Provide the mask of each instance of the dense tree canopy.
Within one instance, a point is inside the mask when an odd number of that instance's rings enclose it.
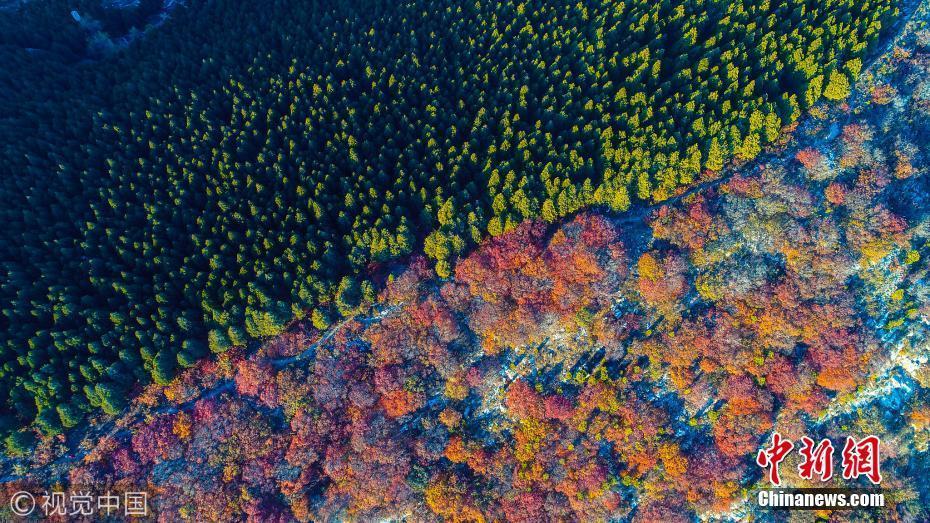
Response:
[[[441,277],[450,276],[457,255],[487,235],[501,235],[530,217],[551,221],[593,204],[622,211],[639,202],[661,201],[694,181],[703,169],[719,170],[729,158],[750,159],[819,98],[844,99],[869,47],[897,13],[895,0],[526,1],[514,2],[474,1],[247,2],[215,0],[177,11],[170,22],[125,51],[96,61],[86,35],[68,24],[70,2],[53,1],[29,16],[51,33],[39,51],[22,29],[0,41],[8,72],[2,74],[0,192],[0,271],[0,387],[7,430],[34,421],[49,432],[71,425],[93,406],[112,413],[123,406],[125,392],[139,380],[163,383],[206,354],[279,333],[291,318],[309,313],[320,327],[373,297],[372,270],[423,247]],[[102,26],[116,35],[138,22],[108,20]],[[5,27],[17,23],[16,12],[2,14]]]

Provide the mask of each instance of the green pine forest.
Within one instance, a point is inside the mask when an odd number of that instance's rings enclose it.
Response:
[[[751,159],[818,99],[843,100],[870,50],[899,13],[895,0],[529,0],[522,2],[439,0],[271,1],[191,0],[162,25],[126,48],[102,56],[91,51],[90,38],[68,15],[79,1],[49,0],[0,14],[0,165],[0,402],[0,431],[12,448],[25,443],[24,426],[50,435],[75,426],[95,408],[117,413],[140,382],[166,383],[177,371],[214,352],[278,333],[294,317],[309,317],[320,329],[372,298],[386,269],[424,251],[441,277],[451,274],[456,258],[483,239],[534,217],[552,221],[590,205],[618,211],[667,198],[706,169],[719,170],[730,158]],[[135,27],[132,20],[108,20],[103,27]]]

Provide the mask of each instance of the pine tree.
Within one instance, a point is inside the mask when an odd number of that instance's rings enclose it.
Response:
[[[705,167],[713,171],[719,171],[723,168],[724,162],[724,153],[717,138],[713,138],[708,151]]]
[[[829,81],[823,95],[827,99],[835,101],[846,99],[850,94],[850,84],[847,76],[837,71],[833,71],[830,75]]]

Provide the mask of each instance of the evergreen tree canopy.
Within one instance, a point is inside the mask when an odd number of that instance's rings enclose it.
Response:
[[[199,357],[282,331],[293,314],[309,310],[315,326],[326,327],[337,309],[348,312],[373,293],[369,269],[425,249],[442,277],[451,274],[454,258],[487,235],[497,235],[532,217],[552,221],[592,204],[623,211],[642,202],[660,201],[695,180],[702,169],[719,170],[730,157],[752,158],[821,96],[843,99],[868,50],[898,12],[895,0],[631,0],[561,1],[360,0],[355,2],[212,0],[177,9],[169,21],[128,48],[104,58],[93,55],[87,30],[68,15],[75,2],[51,0],[0,13],[0,129],[3,160],[0,164],[0,400],[3,412],[16,413],[4,440],[15,451],[29,440],[14,428],[35,422],[49,433],[74,425],[91,406],[115,413],[138,380],[164,382]],[[100,30],[114,35],[140,25],[141,21],[103,21]]]

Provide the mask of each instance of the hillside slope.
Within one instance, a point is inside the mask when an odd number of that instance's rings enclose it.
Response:
[[[372,308],[322,332],[301,321],[251,354],[240,346],[196,365],[165,386],[150,385],[128,411],[81,434],[47,439],[36,453],[7,471],[5,489],[63,481],[103,489],[146,488],[161,520],[294,520],[407,518],[413,520],[577,520],[690,521],[700,518],[778,520],[751,502],[754,489],[769,484],[753,458],[774,430],[791,439],[875,435],[882,437],[882,470],[889,506],[881,517],[915,522],[929,518],[930,492],[925,482],[930,450],[928,261],[930,254],[930,34],[923,28],[929,12],[925,4],[888,53],[865,72],[848,104],[804,121],[784,146],[722,179],[635,214],[582,213],[554,224],[533,220],[482,244],[457,265],[453,278],[438,280],[425,260],[416,260],[387,286]],[[795,455],[782,465],[782,478],[790,486],[821,485],[798,478]],[[849,510],[828,515],[831,521],[861,520]],[[836,477],[831,485],[869,485]]]
[[[525,219],[553,222],[589,206],[622,211],[663,201],[717,174],[729,160],[750,161],[819,100],[841,101],[866,60],[910,4],[902,0],[710,0],[699,2],[632,0],[498,2],[449,0],[271,1],[212,0],[176,10],[171,21],[119,54],[46,75],[46,61],[24,48],[44,45],[45,37],[3,33],[0,38],[24,39],[0,50],[35,75],[13,74],[13,67],[0,69],[0,222],[0,436],[29,425],[48,436],[79,425],[88,413],[120,411],[139,383],[164,383],[205,356],[280,333],[291,319],[309,317],[321,328],[372,300],[387,272],[424,252],[440,277],[450,276],[457,258],[485,239],[512,230]],[[27,3],[27,9],[57,8],[43,35],[82,32],[77,26],[59,23],[69,1]]]

